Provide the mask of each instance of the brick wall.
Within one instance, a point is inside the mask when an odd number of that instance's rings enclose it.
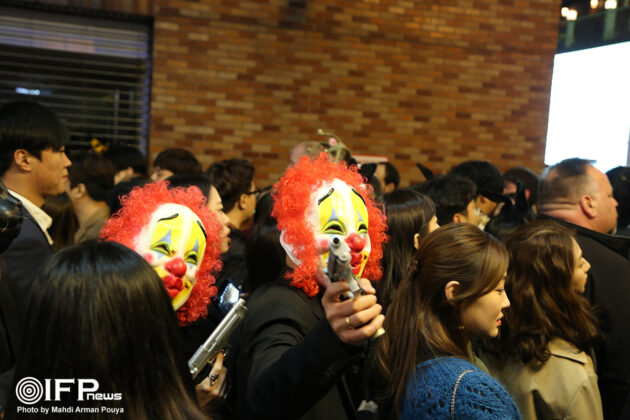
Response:
[[[404,186],[423,179],[414,163],[421,162],[438,172],[467,159],[486,159],[504,169],[521,164],[536,170],[542,169],[553,59],[556,47],[559,1],[539,0],[464,1],[346,0],[220,0],[68,1],[62,3],[151,15],[155,17],[154,62],[150,150],[154,154],[166,147],[185,147],[196,153],[205,165],[224,158],[247,157],[257,168],[256,182],[262,186],[275,181],[285,167],[291,147],[297,142],[322,139],[314,134],[319,127],[337,133],[354,153],[385,155],[400,169]]]

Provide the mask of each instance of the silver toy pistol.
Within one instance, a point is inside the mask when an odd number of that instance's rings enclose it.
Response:
[[[245,300],[240,298],[233,306],[203,344],[197,350],[188,362],[189,369],[194,380],[207,364],[214,360],[218,354],[227,344],[230,336],[235,329],[243,319],[247,311],[245,304]]]
[[[349,246],[338,236],[333,236],[329,243],[329,254],[327,268],[327,275],[331,282],[339,281],[343,280],[347,282],[350,289],[342,295],[349,300],[365,294],[364,290],[359,285],[352,271],[351,260],[351,255]],[[385,333],[384,328],[379,328],[372,338],[377,338]]]

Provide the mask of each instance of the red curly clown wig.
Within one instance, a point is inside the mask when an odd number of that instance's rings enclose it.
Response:
[[[362,184],[363,179],[355,166],[348,168],[343,164],[330,161],[324,152],[313,160],[305,156],[301,158],[298,164],[288,169],[280,180],[274,186],[274,206],[272,214],[277,220],[278,228],[283,233],[283,241],[293,247],[293,254],[301,263],[286,277],[291,279],[291,285],[301,289],[309,296],[313,297],[319,293],[319,285],[316,279],[316,274],[319,268],[319,255],[316,247],[314,231],[304,228],[310,224],[307,220],[313,193],[325,183],[338,179],[346,183],[357,191],[365,201],[369,218],[368,229],[371,245],[371,251],[362,276],[371,280],[378,280],[382,275],[380,264],[382,256],[382,244],[386,239],[386,226],[384,214],[376,205],[370,194],[369,185]]]
[[[122,208],[108,220],[99,235],[103,239],[118,242],[132,249],[136,249],[136,239],[146,225],[150,222],[152,213],[161,205],[171,203],[186,206],[198,216],[202,223],[206,232],[206,246],[202,261],[198,271],[196,282],[186,303],[179,308],[176,313],[180,325],[185,326],[207,315],[207,305],[218,290],[214,287],[215,279],[211,272],[221,269],[219,257],[221,250],[221,225],[215,216],[207,208],[206,199],[197,187],[179,188],[169,189],[167,182],[160,181],[135,188],[128,195],[121,198]]]

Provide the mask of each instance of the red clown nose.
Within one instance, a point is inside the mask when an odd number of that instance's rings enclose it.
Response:
[[[348,236],[345,240],[352,252],[358,252],[362,251],[365,246],[366,243],[366,239],[361,237],[361,236],[356,233],[352,233],[352,234]]]
[[[182,258],[178,257],[173,259],[165,264],[165,269],[174,275],[178,277],[183,277],[186,272],[187,268],[186,264]]]

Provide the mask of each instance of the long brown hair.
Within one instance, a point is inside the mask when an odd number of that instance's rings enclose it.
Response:
[[[521,226],[505,239],[510,258],[506,284],[506,291],[511,302],[511,308],[506,313],[499,340],[495,345],[490,344],[490,350],[497,361],[503,362],[511,358],[520,358],[525,364],[533,360],[537,363],[544,363],[550,358],[548,344],[554,337],[562,338],[584,351],[588,351],[593,342],[598,336],[598,324],[588,301],[573,290],[572,282],[573,274],[576,264],[574,252],[574,232],[550,220],[539,220]]]
[[[381,407],[398,417],[409,377],[418,363],[440,356],[452,356],[468,358],[467,346],[469,340],[466,331],[460,329],[460,308],[492,290],[503,278],[508,265],[507,253],[503,245],[495,238],[471,224],[458,224],[445,225],[423,238],[411,267],[398,289],[390,306],[385,322],[386,335],[379,339],[376,351],[376,361],[386,386],[381,397]],[[449,302],[445,295],[445,286],[450,281],[456,281],[460,284],[458,297]]]

